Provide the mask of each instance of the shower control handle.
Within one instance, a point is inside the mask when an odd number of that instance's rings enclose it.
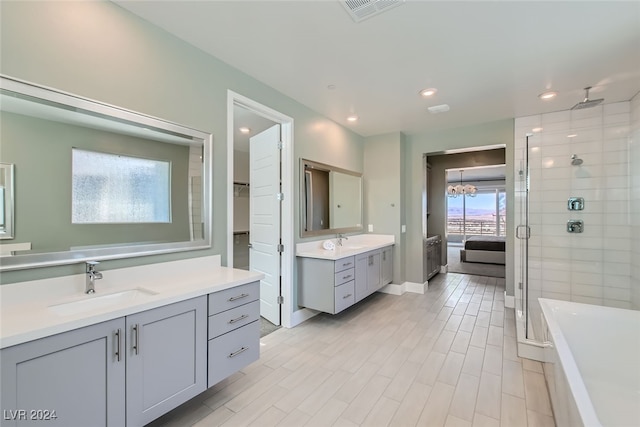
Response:
[[[581,220],[569,220],[567,223],[567,232],[572,233],[582,233],[584,230],[584,222]]]
[[[569,197],[567,206],[568,210],[584,210],[584,198],[580,197]]]

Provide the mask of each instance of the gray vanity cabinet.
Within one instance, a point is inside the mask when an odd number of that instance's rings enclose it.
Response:
[[[355,302],[359,301],[376,291],[381,287],[382,280],[381,275],[381,250],[375,250],[361,254],[356,255],[356,277],[355,281],[356,297]]]
[[[381,248],[336,260],[331,260],[300,256],[297,258],[298,276],[298,302],[300,306],[332,314],[336,314],[370,295],[392,281],[393,271],[393,246]]]
[[[41,425],[66,427],[81,426],[131,427],[142,426],[206,390],[207,366],[207,296],[202,296],[128,316],[2,349],[0,353],[2,374],[1,385],[3,418],[0,422],[4,426]],[[46,411],[55,411],[56,419],[46,420]],[[22,418],[28,420],[16,422],[10,418]]]
[[[202,296],[135,314],[126,317],[127,342],[126,347],[126,389],[127,403],[126,414],[128,427],[144,425],[206,390],[207,386],[207,296]]]
[[[44,425],[65,427],[82,426],[101,426],[120,427],[125,425],[125,336],[125,320],[121,318],[1,349],[0,354],[2,375],[1,382],[2,426]]]
[[[381,287],[391,283],[393,279],[393,247],[389,246],[381,249],[381,272],[382,280]]]

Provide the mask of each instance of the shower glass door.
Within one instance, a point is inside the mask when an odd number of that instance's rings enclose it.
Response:
[[[515,148],[518,154],[515,165],[515,216],[518,224],[516,228],[515,262],[516,280],[515,286],[516,312],[519,322],[524,330],[525,339],[535,339],[531,317],[531,301],[536,302],[539,296],[532,284],[532,277],[530,277],[530,247],[532,227],[530,216],[531,199],[532,195],[530,171],[530,161],[538,151],[532,143],[533,136],[528,134],[520,141],[521,146]]]

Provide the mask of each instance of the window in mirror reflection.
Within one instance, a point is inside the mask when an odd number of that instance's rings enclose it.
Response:
[[[171,162],[72,148],[72,224],[106,223],[171,223],[170,183],[171,179]]]

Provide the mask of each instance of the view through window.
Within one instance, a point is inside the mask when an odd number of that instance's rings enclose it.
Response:
[[[506,192],[502,189],[495,189],[491,190],[480,190],[473,196],[447,197],[447,234],[449,242],[463,242],[468,236],[481,235],[506,236]]]

